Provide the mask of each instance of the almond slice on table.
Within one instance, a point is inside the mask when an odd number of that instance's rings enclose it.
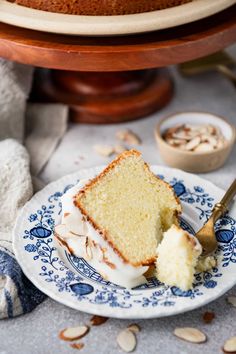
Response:
[[[84,343],[79,343],[81,342],[77,343],[71,343],[70,346],[75,349],[81,350],[84,346]]]
[[[226,300],[228,300],[226,301],[234,307],[236,307],[236,296],[228,296]]]
[[[137,324],[135,323],[130,325],[126,328],[129,330],[134,333],[139,333],[141,331],[141,327]]]
[[[121,349],[126,352],[131,352],[135,350],[137,344],[135,334],[131,331],[127,329],[125,329],[120,332],[117,337],[117,342]]]
[[[96,152],[100,155],[106,157],[107,157],[111,156],[114,152],[114,148],[112,146],[106,145],[95,145],[94,148],[95,152]]]
[[[125,142],[131,145],[140,145],[142,142],[139,136],[130,130],[122,130],[124,131],[119,131],[116,133],[116,137],[120,140]]]
[[[232,354],[236,353],[236,336],[234,336],[227,340],[226,341],[224,344],[223,348],[223,352],[227,354],[227,353],[231,353]]]
[[[176,328],[174,331],[174,335],[178,337],[179,338],[192,343],[201,343],[206,342],[207,338],[205,334],[199,330],[195,328],[187,327],[184,327],[180,328]]]
[[[82,325],[84,326],[72,327],[70,327],[63,330],[59,333],[59,338],[66,341],[71,341],[80,339],[86,335],[89,331],[89,328],[90,327]]]
[[[94,315],[90,320],[91,325],[93,326],[97,326],[101,325],[107,321],[108,319],[108,317],[98,316],[99,315]]]

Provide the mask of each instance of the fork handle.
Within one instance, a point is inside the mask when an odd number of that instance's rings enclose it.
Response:
[[[223,197],[220,202],[215,205],[213,211],[212,216],[214,217],[214,221],[215,221],[228,211],[228,207],[230,203],[233,199],[236,194],[236,178],[228,189]]]

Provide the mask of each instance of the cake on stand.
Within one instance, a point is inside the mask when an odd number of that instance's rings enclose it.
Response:
[[[71,119],[76,122],[91,123],[116,123],[143,117],[165,106],[170,100],[173,94],[173,83],[166,67],[173,64],[181,63],[208,55],[223,49],[236,41],[236,5],[207,18],[173,28],[128,36],[106,37],[89,37],[54,34],[21,28],[0,22],[0,56],[14,61],[39,67],[36,73],[31,99],[35,101],[65,103],[70,107]]]

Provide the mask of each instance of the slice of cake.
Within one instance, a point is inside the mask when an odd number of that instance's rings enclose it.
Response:
[[[152,173],[138,151],[133,150],[122,153],[98,176],[85,185],[83,181],[68,191],[62,198],[62,224],[57,226],[54,234],[67,249],[78,257],[82,257],[106,279],[119,285],[131,288],[145,282],[143,274],[148,270],[148,266],[155,263],[157,245],[162,240],[163,231],[167,230],[172,224],[178,224],[178,215],[181,211],[181,206],[172,188],[165,182]]]
[[[156,258],[156,247],[162,237],[163,230],[167,230],[173,223],[177,223],[177,217],[181,210],[180,204],[171,187],[165,182],[154,175],[141,157],[141,155],[138,151],[132,150],[123,153],[116,159],[97,177],[88,184],[75,197],[75,204],[86,219],[100,235],[114,250],[124,261],[136,266],[145,265],[149,265],[155,262]]]
[[[185,291],[191,289],[193,284],[194,276],[199,257],[202,252],[202,247],[196,238],[174,224],[168,231],[164,233],[162,242],[158,245],[157,252],[157,259],[156,264],[157,278],[162,282],[170,286],[176,286]]]

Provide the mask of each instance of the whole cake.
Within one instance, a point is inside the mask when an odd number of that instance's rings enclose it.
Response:
[[[118,15],[133,14],[153,11],[167,8],[176,6],[193,1],[194,0],[55,0],[51,1],[47,0],[8,0],[17,4],[36,9],[46,11],[59,13],[79,15],[92,15],[96,16],[109,15]]]

